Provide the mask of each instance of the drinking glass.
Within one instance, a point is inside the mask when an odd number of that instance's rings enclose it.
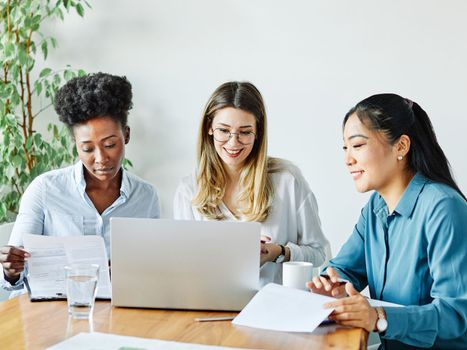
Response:
[[[99,270],[99,265],[95,264],[72,264],[65,267],[66,291],[69,314],[76,319],[87,319],[92,317],[96,294]]]

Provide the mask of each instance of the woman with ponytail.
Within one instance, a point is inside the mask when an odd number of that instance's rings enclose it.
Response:
[[[330,317],[339,324],[365,328],[379,333],[382,344],[380,349],[467,349],[467,275],[465,271],[467,264],[467,205],[466,198],[453,179],[448,161],[438,143],[427,113],[416,103],[394,94],[378,94],[360,102],[348,112],[344,119],[343,130],[345,162],[359,192],[375,191],[362,211],[352,234],[337,256],[329,262],[324,275],[315,278],[308,284],[312,291],[337,297],[337,300],[325,306],[334,309]],[[402,305],[398,307],[391,305],[373,308],[360,293],[368,285],[371,298]],[[345,284],[339,277],[349,281]]]

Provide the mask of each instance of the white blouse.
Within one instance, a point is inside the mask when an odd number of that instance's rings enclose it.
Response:
[[[290,261],[310,261],[316,268],[326,261],[326,254],[329,244],[322,231],[315,197],[305,179],[298,168],[289,162],[281,160],[281,171],[271,174],[274,187],[274,198],[270,212],[266,220],[261,223],[261,235],[266,235],[272,238],[271,242],[288,246],[291,253]],[[191,204],[197,190],[196,176],[193,174],[182,179],[176,191],[174,201],[174,218],[185,220],[208,220]],[[282,264],[278,263],[268,262],[261,267],[260,274],[260,282],[261,286],[271,282],[282,283]],[[223,203],[219,208],[229,222],[238,220]]]

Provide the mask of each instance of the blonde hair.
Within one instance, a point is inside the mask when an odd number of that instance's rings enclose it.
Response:
[[[222,161],[216,151],[213,138],[209,133],[216,112],[224,108],[231,107],[246,111],[254,115],[256,122],[256,137],[253,149],[246,160],[240,175],[240,185],[241,189],[238,200],[241,204],[241,210],[242,220],[262,222],[267,219],[271,206],[274,193],[270,173],[279,171],[279,162],[272,158],[267,158],[267,126],[265,106],[261,94],[255,86],[248,82],[227,82],[218,87],[211,96],[206,105],[201,122],[199,130],[197,154],[198,163],[197,178],[197,192],[192,203],[202,215],[210,219],[221,220],[226,219],[219,208],[225,195],[226,175]]]

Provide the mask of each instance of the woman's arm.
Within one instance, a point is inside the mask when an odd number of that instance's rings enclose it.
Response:
[[[44,230],[44,214],[43,191],[43,185],[42,178],[40,177],[34,180],[27,188],[22,197],[18,214],[9,241],[9,245],[20,246],[23,244],[22,236],[26,233],[33,234],[42,234]]]
[[[43,189],[42,180],[39,176],[28,187],[22,197],[18,215],[15,222],[9,241],[8,246],[3,247],[0,260],[3,268],[0,281],[4,289],[9,290],[17,290],[23,288],[24,268],[24,260],[29,254],[22,249],[10,248],[13,247],[21,247],[23,244],[23,234],[27,233],[38,234],[42,234],[44,222],[43,199]],[[10,268],[13,262],[13,269]]]
[[[351,235],[342,247],[336,257],[330,260],[328,265],[323,270],[324,273],[329,266],[334,268],[341,277],[351,282],[355,288],[359,291],[363,290],[368,285],[365,254],[365,231],[368,212],[371,209],[368,203],[362,210],[358,221]]]
[[[467,222],[467,205],[451,198],[447,198],[433,205],[433,210],[426,225],[426,231],[428,263],[431,277],[433,281],[430,292],[433,301],[429,304],[418,306],[409,306],[402,308],[385,308],[388,322],[388,328],[383,337],[387,339],[398,340],[411,345],[427,347],[432,346],[437,340],[446,341],[461,337],[467,342],[467,275],[464,271],[467,265],[467,256],[466,252],[467,242],[466,232]]]
[[[184,178],[177,188],[174,196],[173,209],[173,215],[174,219],[179,220],[195,220],[193,213],[192,203],[193,197],[193,188]]]

